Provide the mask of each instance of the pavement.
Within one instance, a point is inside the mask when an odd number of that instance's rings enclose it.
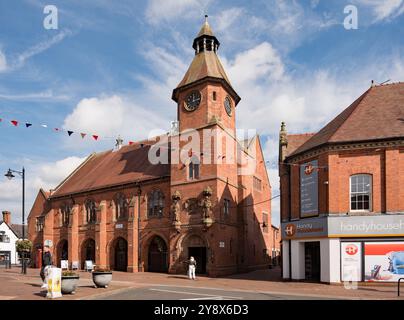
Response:
[[[74,295],[64,295],[57,300],[160,300],[166,299],[179,300],[299,300],[345,299],[354,300],[404,300],[404,291],[401,297],[397,297],[397,284],[359,284],[357,289],[347,289],[342,285],[335,285],[301,282],[288,282],[281,279],[279,268],[276,268],[217,278],[211,278],[204,276],[197,276],[197,280],[190,280],[184,275],[178,275],[158,273],[139,273],[113,272],[113,279],[107,288],[94,288],[90,272],[79,271],[80,278],[78,287]],[[46,300],[46,292],[41,289],[41,281],[38,269],[27,269],[27,275],[21,274],[21,269],[16,266],[11,269],[0,269],[0,300]]]

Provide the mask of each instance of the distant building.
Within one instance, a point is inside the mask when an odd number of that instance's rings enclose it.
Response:
[[[50,194],[40,191],[28,218],[30,237],[37,253],[47,239],[53,242],[53,255],[57,264],[66,259],[69,263],[78,262],[83,268],[85,260],[93,260],[96,265],[129,272],[148,271],[178,273],[185,273],[187,266],[185,262],[191,255],[197,259],[197,272],[216,276],[270,267],[271,259],[271,190],[259,137],[236,137],[236,107],[240,99],[230,82],[216,52],[220,44],[206,20],[193,42],[195,54],[188,70],[172,94],[172,99],[176,102],[177,118],[168,137],[169,145],[158,148],[158,154],[173,152],[168,163],[152,163],[148,157],[150,151],[155,148],[156,140],[140,141],[124,147],[118,138],[116,149],[90,155],[74,172],[63,181]],[[178,149],[184,150],[187,141],[183,139],[190,132],[195,132],[205,139],[203,133],[212,132],[213,136],[203,141],[196,138],[197,145],[181,155],[186,159],[179,164],[173,156]],[[218,141],[226,137],[226,145],[216,151],[212,139]],[[242,162],[256,164],[248,174],[243,174]]]
[[[281,215],[283,271],[283,277],[287,279],[306,280],[326,282],[357,281],[395,281],[404,274],[404,83],[372,86],[355,101],[317,133],[301,134],[288,134],[284,122],[281,126],[279,144],[279,167],[281,198]]]
[[[276,266],[280,265],[281,261],[280,262],[281,254],[281,236],[279,228],[273,225],[271,225],[271,230],[272,240],[271,242],[272,246],[271,250],[272,266]]]
[[[20,260],[17,252],[16,251],[16,241],[22,239],[22,225],[18,224],[11,224],[11,213],[8,211],[3,211],[2,213],[3,219],[0,223],[0,264],[5,264],[9,260],[12,265],[19,264]]]

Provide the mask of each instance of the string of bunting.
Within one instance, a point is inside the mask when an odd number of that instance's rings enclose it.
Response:
[[[12,119],[8,119],[4,118],[0,118],[0,124],[6,122],[10,123],[13,127],[24,126],[27,128],[34,127],[38,126],[46,129],[50,129],[56,132],[65,132],[70,137],[75,134],[79,134],[83,140],[87,136],[91,136],[93,140],[98,141],[102,139],[116,139],[116,137],[105,136],[101,137],[97,134],[92,134],[81,132],[76,132],[72,130],[67,130],[57,127],[48,126],[47,124],[34,125],[32,122],[23,122],[18,120]],[[281,164],[291,166],[306,167],[308,164],[298,164],[283,162],[278,163],[274,161],[260,161],[265,163],[267,165],[276,165]],[[329,166],[318,166],[310,165],[315,170],[323,169]],[[189,154],[189,158],[196,154],[190,148]],[[128,140],[128,145],[132,145],[135,144],[135,141]],[[223,159],[227,157],[224,155],[220,155],[217,157]],[[140,143],[141,148],[146,145],[151,145],[144,143]],[[199,155],[203,156],[203,152]],[[173,150],[175,148],[170,148]]]
[[[36,127],[41,127],[46,129],[50,129],[55,132],[66,132],[69,137],[73,135],[74,134],[79,134],[82,139],[83,139],[88,136],[92,138],[93,140],[98,141],[102,139],[116,139],[115,137],[111,137],[107,136],[100,137],[98,134],[81,132],[76,132],[72,130],[66,130],[62,128],[49,126],[46,124],[34,124],[31,122],[25,122],[14,119],[7,119],[3,117],[4,118],[0,118],[0,123],[8,123],[13,126],[16,127],[23,127],[27,128]],[[128,144],[131,145],[135,143],[134,141],[128,141]]]

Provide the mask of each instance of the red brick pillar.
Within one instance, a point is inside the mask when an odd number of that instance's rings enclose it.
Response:
[[[80,206],[77,204],[75,205],[74,205],[70,214],[69,220],[68,239],[68,260],[71,265],[74,261],[78,261],[80,266],[79,251],[79,245],[78,233]]]
[[[400,197],[400,170],[399,161],[400,153],[398,149],[391,150],[387,149],[385,152],[385,171],[386,179],[385,192],[385,204],[386,212],[397,212],[403,208],[404,202]]]
[[[107,268],[107,232],[106,228],[107,212],[107,205],[105,200],[102,200],[97,210],[97,221],[95,230],[96,232],[95,239],[96,237],[96,260],[95,264],[102,268]]]
[[[129,205],[128,233],[128,263],[127,272],[138,272],[138,233],[137,224],[138,212],[137,208],[138,206],[136,197],[133,197]]]

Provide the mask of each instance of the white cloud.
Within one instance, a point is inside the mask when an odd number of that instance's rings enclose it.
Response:
[[[169,123],[160,117],[152,110],[152,106],[142,106],[130,101],[128,97],[116,95],[106,96],[87,98],[81,100],[74,109],[65,119],[63,127],[64,129],[73,131],[99,135],[101,140],[104,137],[109,138],[113,138],[119,135],[128,140],[144,139],[151,130],[169,128]],[[69,138],[69,140],[75,142]]]
[[[163,21],[167,22],[175,19],[179,17],[184,18],[192,18],[201,17],[206,11],[207,7],[212,0],[166,0],[162,1],[158,0],[149,0],[148,3],[145,14],[147,19],[150,24],[158,24]]]
[[[27,217],[34,201],[40,188],[43,188],[46,192],[54,188],[85,160],[85,158],[71,156],[54,162],[38,162],[34,163],[30,161],[25,163],[26,171],[26,200],[25,217]],[[12,223],[21,223],[21,204],[22,182],[19,176],[16,173],[16,178],[10,181],[8,180],[0,180],[0,202],[1,206],[0,210],[7,210],[12,212]]]
[[[24,66],[27,60],[28,60],[34,56],[39,54],[47,50],[60,42],[67,37],[73,34],[70,30],[66,29],[60,32],[56,35],[29,48],[21,53],[14,56],[9,57],[9,62],[7,62],[6,57],[0,49],[0,72],[11,71],[20,68]]]
[[[404,0],[382,0],[384,1],[376,0],[361,0],[358,2],[362,5],[369,7],[372,11],[374,18],[374,22],[379,22],[385,20],[391,20],[396,18],[404,13]]]
[[[0,73],[6,71],[8,66],[7,67],[7,62],[5,54],[0,50]]]

